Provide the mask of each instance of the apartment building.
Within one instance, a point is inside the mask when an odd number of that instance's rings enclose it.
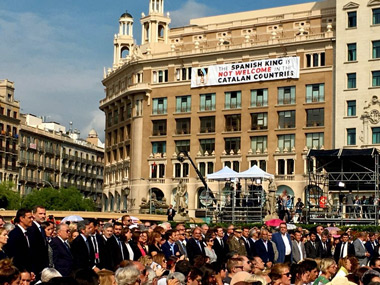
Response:
[[[106,115],[105,167],[103,195],[103,211],[138,211],[142,200],[156,199],[165,204],[173,203],[178,181],[185,181],[188,193],[187,198],[190,216],[195,215],[196,210],[208,206],[205,190],[187,158],[181,163],[176,157],[183,151],[187,151],[204,176],[228,166],[236,171],[243,171],[256,164],[265,171],[274,174],[279,193],[286,190],[291,196],[305,198],[307,187],[307,151],[312,148],[320,149],[333,147],[333,72],[335,37],[335,1],[316,2],[195,19],[187,27],[169,28],[170,16],[164,12],[164,0],[150,0],[148,15],[142,14],[140,21],[142,28],[142,45],[136,45],[133,36],[133,16],[125,12],[119,19],[119,31],[114,40],[114,65],[106,71],[104,76],[105,98],[100,101],[100,108]],[[223,191],[224,183],[210,182],[209,186],[222,205],[226,198]],[[235,71],[240,68],[246,72],[245,76],[224,76],[215,71]],[[281,62],[290,64],[278,69]],[[252,73],[272,73],[272,75],[260,75]],[[272,67],[264,71],[259,67]]]

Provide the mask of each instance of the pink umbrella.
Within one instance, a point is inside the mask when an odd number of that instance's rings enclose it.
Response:
[[[274,227],[278,227],[281,223],[284,223],[284,221],[280,219],[272,219],[267,221],[264,223],[268,226]]]

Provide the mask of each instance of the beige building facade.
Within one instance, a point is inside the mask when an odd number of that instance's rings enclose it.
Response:
[[[182,163],[176,158],[181,151],[188,151],[201,173],[205,176],[227,166],[239,172],[243,171],[256,164],[264,170],[275,175],[275,181],[279,192],[286,190],[291,196],[304,198],[307,181],[307,150],[313,148],[332,148],[333,118],[333,74],[335,35],[335,1],[316,2],[191,20],[189,26],[169,29],[170,17],[163,12],[164,0],[150,0],[149,14],[140,18],[143,30],[141,46],[134,45],[133,37],[129,27],[133,26],[132,15],[123,14],[119,21],[120,29],[114,40],[114,65],[104,73],[105,98],[100,101],[100,108],[106,115],[105,171],[103,194],[103,210],[138,212],[143,199],[148,200],[153,195],[164,204],[173,203],[176,189],[180,179],[186,182],[188,194],[187,199],[190,216],[194,216],[197,209],[206,207],[203,185],[192,168],[188,159]],[[192,76],[199,76],[198,70],[209,70],[211,66],[254,62],[260,60],[282,59],[289,57],[299,58],[299,78],[292,78],[244,83],[236,81],[230,84],[191,88]],[[209,182],[210,189],[223,201],[222,189],[225,183]]]
[[[380,42],[380,1],[376,0],[362,1],[347,1],[337,0],[336,57],[336,98],[335,102],[336,124],[334,134],[335,148],[347,147],[351,148],[374,147],[378,147],[380,143]]]
[[[22,195],[27,195],[34,189],[45,187],[62,188],[75,187],[80,190],[84,197],[93,199],[100,209],[103,178],[104,149],[98,145],[97,136],[96,132],[92,130],[87,141],[79,138],[79,133],[70,129],[67,133],[65,127],[57,123],[46,123],[40,118],[29,114],[27,115],[22,115],[20,129],[19,148],[20,146],[18,163],[20,172],[18,189]]]
[[[20,118],[19,120],[20,112],[20,106],[19,102],[15,100],[14,94],[15,88],[14,83],[6,79],[4,80],[0,80],[0,181],[9,181],[17,185],[19,176],[17,164],[18,156],[18,146],[19,130]]]

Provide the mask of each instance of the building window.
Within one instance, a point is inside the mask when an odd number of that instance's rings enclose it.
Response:
[[[215,117],[213,116],[209,116],[211,117],[200,117],[200,133],[211,133],[215,132]]]
[[[213,162],[209,162],[205,163],[206,162],[200,162],[199,165],[199,170],[203,176],[208,175],[206,174],[210,174],[214,172],[213,170],[214,168],[214,164]]]
[[[307,127],[313,127],[320,126],[324,126],[324,108],[319,108],[317,109],[310,109],[306,110],[307,118]]]
[[[225,92],[225,109],[232,109],[241,108],[241,91],[234,91],[230,92]]]
[[[251,90],[251,107],[256,107],[267,106],[268,104],[268,89],[254,89],[256,90]]]
[[[373,22],[372,20],[373,25],[380,24],[380,8],[376,8],[378,9],[374,9],[372,10],[373,14]]]
[[[357,12],[355,11],[351,11],[353,12],[349,12],[347,13],[348,19],[348,23],[347,23],[348,28],[353,28],[357,27]]]
[[[225,118],[225,130],[228,132],[241,131],[241,116],[240,114],[238,115],[226,115]]]
[[[325,66],[325,53],[323,52],[320,53],[306,54],[306,67],[312,67]]]
[[[351,101],[347,101],[347,116],[356,116],[356,100],[349,100]]]
[[[347,53],[348,57],[347,60],[350,61],[356,61],[357,44],[355,43],[349,43],[351,44],[347,44],[347,49],[348,55]]]
[[[230,154],[231,150],[236,154],[240,149],[240,144],[241,140],[240,137],[235,137],[237,138],[225,138],[225,152],[226,150],[227,154]]]
[[[373,59],[377,59],[380,58],[380,41],[372,41],[372,57]]]
[[[166,120],[154,120],[156,121],[152,121],[153,125],[153,130],[152,135],[155,136],[162,136],[167,134],[167,124]]]
[[[154,154],[159,153],[164,154],[162,153],[166,153],[166,142],[152,142],[152,153]]]
[[[310,134],[306,134],[306,146],[311,149],[320,149],[324,144],[324,133],[308,133]]]
[[[153,109],[152,114],[156,115],[159,114],[166,114],[167,112],[167,99],[166,97],[164,98],[154,98],[153,101]]]
[[[347,76],[347,87],[348,89],[352,89],[356,88],[356,73],[348,73]]]
[[[281,105],[291,104],[295,104],[295,86],[292,86],[288,87],[282,87],[278,88],[278,104]]]
[[[267,114],[266,112],[264,113],[252,113],[251,116],[251,130],[254,130],[267,129]]]
[[[155,163],[151,165],[151,178],[164,178],[165,176],[165,164],[155,164]]]
[[[251,149],[255,154],[258,150],[259,151],[262,153],[263,153],[266,151],[267,147],[267,136],[253,136],[255,137],[251,137]]]
[[[174,176],[177,178],[184,177],[188,177],[189,173],[189,164],[187,163],[176,163],[174,167]]]
[[[254,167],[252,166],[256,165],[263,170],[266,171],[266,161],[264,160],[251,160],[250,163],[250,167]]]
[[[240,170],[240,165],[239,161],[225,161],[224,164],[224,166],[226,166],[237,172],[241,171]]]
[[[287,151],[291,151],[294,146],[295,140],[295,136],[294,134],[290,134],[288,135],[278,135],[278,147],[281,152],[284,151],[285,147],[287,150]]]
[[[108,127],[112,126],[112,112],[109,112],[108,115],[107,119],[107,123]]]
[[[278,112],[278,127],[279,129],[290,128],[295,128],[295,112],[294,110],[292,111],[284,111]]]
[[[168,82],[168,70],[161,70],[157,71],[153,71],[153,83],[159,83]]]
[[[132,104],[130,103],[128,104],[127,105],[127,115],[126,113],[127,119],[128,119],[132,117]]]
[[[180,119],[176,119],[176,134],[190,134],[191,128],[191,122],[190,118],[182,118]]]
[[[181,140],[179,141],[175,141],[176,153],[180,153],[182,151],[190,152],[190,140]]]
[[[322,83],[320,84],[316,84],[306,85],[306,103],[319,102],[323,102],[324,100],[324,84]]]
[[[376,127],[372,128],[372,143],[375,144],[380,144],[380,127]]]
[[[380,70],[378,71],[372,71],[372,86],[375,87],[380,87]]]
[[[215,139],[201,139],[200,141],[199,139],[200,146],[200,150],[202,154],[203,156],[207,150],[209,155],[210,154],[215,150]]]
[[[191,112],[191,96],[180,96],[176,97],[176,112],[178,113]]]
[[[201,94],[200,97],[200,111],[210,111],[215,110],[215,93],[210,93],[212,94]]]
[[[191,80],[191,78],[192,68],[190,67],[188,68],[180,68],[176,69],[176,79],[177,81],[186,80]]]
[[[347,129],[347,145],[356,145],[356,129],[354,128],[351,128]]]

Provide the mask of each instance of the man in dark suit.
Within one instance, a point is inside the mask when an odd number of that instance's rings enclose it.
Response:
[[[74,239],[71,246],[71,250],[73,258],[73,266],[74,270],[79,269],[92,269],[95,271],[100,270],[95,266],[94,255],[94,250],[89,237],[90,237],[92,230],[92,226],[88,220],[85,220],[78,222],[77,229],[80,234]]]
[[[28,233],[28,237],[30,242],[31,252],[33,260],[32,267],[33,272],[36,274],[36,279],[39,280],[41,273],[44,268],[48,267],[49,263],[48,250],[48,244],[45,232],[41,225],[46,219],[46,209],[42,206],[35,206],[33,209],[33,216],[34,220],[31,226],[27,229]]]
[[[227,258],[227,253],[229,252],[229,248],[228,247],[227,242],[224,241],[224,232],[222,227],[219,226],[215,228],[214,231],[216,238],[214,239],[214,243],[213,248],[217,256],[217,260],[218,264],[222,264],[226,262]]]
[[[260,257],[264,263],[267,268],[271,268],[272,265],[274,261],[274,252],[272,244],[268,239],[268,232],[266,229],[262,229],[260,235],[260,239],[255,242],[255,249],[256,255]]]
[[[27,228],[32,225],[33,219],[32,211],[28,209],[22,208],[17,211],[14,221],[16,224],[15,228],[9,233],[8,238],[8,243],[4,246],[4,250],[9,258],[13,258],[13,263],[21,272],[25,270],[29,272],[33,272],[32,269],[32,257],[31,253],[30,242],[27,233]]]
[[[58,270],[61,274],[63,277],[70,276],[73,268],[73,259],[68,242],[68,237],[69,239],[70,232],[69,228],[67,224],[62,223],[56,226],[57,236],[51,240],[50,245],[53,251],[53,258],[54,268]]]
[[[192,265],[195,257],[199,255],[205,255],[204,245],[203,245],[201,233],[201,228],[197,227],[193,230],[192,239],[191,237],[187,243],[186,248],[188,255],[189,260]]]
[[[376,245],[375,241],[376,237],[374,233],[370,233],[369,235],[369,239],[365,244],[365,246],[367,250],[370,255],[368,259],[371,260],[375,255],[375,249]]]
[[[161,247],[162,250],[165,255],[165,257],[168,261],[171,256],[175,256],[179,257],[180,255],[179,249],[177,244],[175,243],[178,239],[178,231],[176,230],[170,230],[166,232],[166,238],[165,236],[166,241]]]
[[[320,257],[320,243],[317,242],[317,236],[315,232],[311,232],[310,235],[310,240],[305,243],[305,247],[306,255],[307,258],[316,259],[314,258]]]
[[[98,233],[98,222],[97,220],[92,218],[93,219],[89,219],[90,223],[92,226],[92,231],[90,236],[90,240],[94,249],[94,257],[96,268],[97,266],[100,270],[106,267],[107,259],[105,255],[106,255],[106,247],[104,238]]]
[[[321,254],[321,258],[331,258],[332,256],[332,251],[331,249],[332,247],[330,242],[328,242],[328,234],[326,233],[322,233],[322,238],[320,244]]]
[[[281,232],[274,233],[272,236],[272,240],[276,245],[278,252],[278,258],[276,262],[278,263],[282,263],[286,262],[291,263],[292,259],[291,242],[290,236],[287,231],[287,227],[286,223],[282,223],[279,225],[280,231]]]
[[[254,255],[254,247],[253,249],[254,243],[250,243],[250,237],[249,235],[250,231],[249,227],[243,227],[242,237],[241,238],[244,242],[247,254],[247,257],[250,259],[252,259]]]
[[[339,260],[339,259],[348,256],[355,256],[355,249],[353,244],[348,241],[349,239],[349,235],[346,233],[345,233],[341,235],[341,242],[339,242],[336,246],[334,254],[334,258],[336,262],[337,264]]]
[[[174,215],[175,217],[176,212],[173,208],[173,205],[170,205],[167,211],[168,222],[169,221],[173,221]]]
[[[115,222],[113,226],[113,235],[111,235],[108,239],[107,237],[106,246],[107,250],[110,254],[111,260],[111,264],[107,265],[106,266],[107,269],[112,270],[114,271],[121,261],[125,259],[123,246],[121,240],[121,234],[123,226],[121,223]]]
[[[187,256],[186,244],[188,240],[186,238],[186,229],[184,225],[185,224],[180,223],[176,225],[176,229],[178,232],[178,240],[174,243],[176,243],[179,249],[180,255],[184,255],[186,258]]]

